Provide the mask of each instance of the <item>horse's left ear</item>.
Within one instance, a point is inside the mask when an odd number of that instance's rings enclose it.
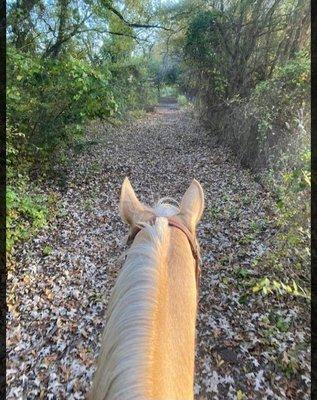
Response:
[[[123,182],[121,190],[120,201],[119,210],[120,208],[120,213],[122,220],[130,225],[132,225],[135,220],[140,213],[144,210],[144,206],[138,199],[136,195],[128,178],[126,177]]]
[[[201,218],[203,213],[204,207],[204,193],[202,188],[199,182],[194,179],[189,187],[185,193],[181,202],[180,211],[181,216],[188,229],[192,232],[194,232],[197,224]]]

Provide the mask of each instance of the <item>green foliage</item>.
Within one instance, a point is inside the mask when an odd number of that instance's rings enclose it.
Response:
[[[278,78],[278,68],[294,58],[296,52],[309,48],[309,1],[300,2],[294,1],[268,3],[262,0],[256,2],[248,1],[234,1],[225,5],[221,2],[208,3],[196,0],[191,11],[180,10],[180,26],[184,33],[182,38],[176,37],[175,46],[183,45],[183,59],[182,68],[184,72],[182,78],[188,81],[190,87],[196,91],[198,104],[202,111],[208,113],[209,108],[224,102],[239,94],[242,98],[248,97],[256,85],[269,79],[274,75]],[[298,26],[297,36],[293,35],[291,26],[295,26],[295,20]],[[292,69],[296,69],[296,64],[281,73],[293,73]]]
[[[215,25],[216,15],[211,11],[202,11],[194,17],[192,21],[190,21],[187,32],[186,36],[185,51],[188,56],[197,62],[206,62],[215,61],[216,55],[213,49],[219,42],[219,37],[215,31]]]
[[[276,222],[278,229],[271,252],[266,257],[264,261],[270,265],[285,269],[286,268],[291,268],[295,274],[299,274],[308,279],[303,283],[307,286],[309,274],[311,254],[310,247],[310,217],[311,213],[310,204],[310,151],[307,150],[302,153],[296,166],[283,171],[278,174],[274,173],[270,180],[271,188],[277,195],[276,208]]]
[[[147,62],[141,58],[133,58],[135,59],[122,60],[109,64],[108,66],[111,73],[111,78],[110,82],[114,98],[116,99],[118,106],[118,111],[122,116],[128,109],[141,109],[146,105],[156,104],[157,100],[157,94],[155,89],[151,83]]]
[[[198,90],[199,98],[213,98],[213,101],[218,100],[225,95],[228,85],[228,78],[224,70],[225,63],[229,61],[223,49],[222,39],[218,28],[219,24],[224,24],[224,18],[223,13],[208,10],[199,12],[189,24],[185,39],[184,50],[185,55],[188,59],[185,70],[189,67],[190,70],[196,69],[197,76],[202,76],[202,71],[205,79],[199,79],[194,83],[190,77],[192,83]],[[186,73],[182,77],[187,80]]]
[[[13,48],[9,48],[7,56],[8,70],[7,113],[9,126],[25,135],[27,147],[31,153],[44,155],[62,144],[66,144],[73,135],[79,135],[82,131],[82,124],[88,119],[99,117],[104,118],[111,116],[116,110],[116,104],[109,86],[109,70],[95,70],[86,62],[70,57],[64,60],[43,60],[38,57],[20,53]]]
[[[261,146],[260,151],[270,151],[270,148],[285,137],[289,137],[293,131],[297,128],[298,122],[298,112],[302,109],[305,115],[309,116],[310,76],[310,61],[307,53],[299,52],[293,60],[289,61],[276,69],[271,79],[259,83],[255,88],[251,96],[252,109],[256,110],[258,120],[259,142]],[[303,122],[307,127],[308,121],[307,116]],[[265,155],[268,159],[269,154]]]
[[[275,293],[279,295],[283,295],[288,294],[295,296],[300,296],[309,299],[309,295],[306,290],[302,289],[301,287],[297,285],[294,279],[291,284],[275,280],[271,280],[267,277],[266,277],[259,280],[252,288],[252,293],[260,293],[265,296],[266,295]]]
[[[264,268],[273,274],[282,274],[287,276],[292,283],[278,282],[278,280],[272,281],[268,278],[263,279],[252,288],[254,292],[270,293],[275,292],[279,294],[288,293],[297,296],[301,296],[309,299],[311,248],[310,217],[311,213],[310,204],[310,193],[311,189],[310,172],[310,151],[304,148],[299,153],[295,159],[289,160],[290,154],[286,156],[287,160],[281,160],[281,166],[275,165],[275,170],[271,169],[270,174],[266,174],[266,184],[276,196],[275,219],[275,223],[277,231],[272,240],[269,252],[264,253],[262,257],[257,262]]]
[[[50,196],[37,194],[26,188],[26,179],[20,179],[19,183],[16,182],[15,187],[9,186],[7,187],[6,196],[6,205],[7,209],[6,224],[7,231],[6,244],[8,253],[11,252],[16,242],[30,238],[37,230],[42,228],[48,223],[49,215],[53,216],[52,212],[55,206],[57,198],[54,193]]]
[[[171,59],[164,57],[164,58],[152,56],[149,61],[148,67],[149,69],[149,75],[152,82],[160,93],[160,96],[165,91],[167,87],[174,87],[178,85],[181,72],[180,63],[176,60]],[[176,87],[174,90],[177,91]]]
[[[274,87],[279,88],[286,91],[290,91],[291,89],[295,89],[297,95],[297,91],[300,90],[302,95],[305,95],[307,91],[307,87],[310,83],[310,58],[307,52],[303,51],[296,54],[294,58],[281,65],[277,66],[270,80],[263,81],[258,84],[254,92],[255,96],[256,96],[260,99],[262,95],[267,95],[267,92]]]
[[[252,270],[251,270],[244,268],[237,268],[239,269],[235,270],[235,274],[237,278],[243,279],[247,278],[252,274]]]
[[[162,88],[161,93],[161,97],[177,97],[178,95],[178,89],[174,86],[166,85]]]
[[[46,244],[43,248],[43,254],[44,256],[48,256],[52,253],[52,249],[53,250],[51,246],[47,245]]]
[[[145,117],[146,113],[146,111],[141,109],[137,109],[135,110],[131,110],[129,113],[130,116],[135,119],[140,119],[144,117]]]
[[[183,107],[188,105],[189,103],[189,102],[186,96],[182,95],[178,95],[177,100],[177,101],[180,106],[184,106]]]

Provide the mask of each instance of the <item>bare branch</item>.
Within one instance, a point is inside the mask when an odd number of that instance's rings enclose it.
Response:
[[[137,41],[147,41],[147,39],[142,39],[134,35],[122,32],[111,31],[109,30],[105,30],[97,28],[89,28],[78,31],[77,33],[95,32],[98,33],[105,33],[113,35],[123,36],[132,38]]]
[[[150,24],[132,23],[127,21],[119,11],[114,8],[109,4],[108,5],[107,3],[106,8],[112,12],[126,25],[133,28],[143,28],[147,29],[152,28],[162,29],[168,31],[174,31],[170,28],[168,28],[160,25],[154,24]]]

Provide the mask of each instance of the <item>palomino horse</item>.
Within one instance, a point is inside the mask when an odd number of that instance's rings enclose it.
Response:
[[[184,195],[179,208],[160,200],[155,208],[151,208],[143,204],[138,200],[128,179],[126,177],[122,186],[120,202],[120,213],[124,221],[129,224],[131,246],[127,253],[127,257],[114,287],[108,310],[108,317],[101,344],[101,348],[90,398],[94,400],[193,400],[195,333],[195,325],[197,305],[198,247],[195,231],[204,209],[204,197],[201,185],[194,179]]]

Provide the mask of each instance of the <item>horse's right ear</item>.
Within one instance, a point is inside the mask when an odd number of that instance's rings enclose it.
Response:
[[[119,210],[120,208],[120,213],[122,220],[132,226],[134,222],[138,215],[143,211],[144,207],[142,203],[138,199],[133,189],[128,177],[126,177],[123,182],[121,190],[120,201]]]
[[[183,219],[186,226],[191,232],[195,232],[195,228],[197,223],[201,219],[204,208],[204,193],[202,188],[199,182],[194,179],[189,187],[185,193],[181,202],[180,213]]]

